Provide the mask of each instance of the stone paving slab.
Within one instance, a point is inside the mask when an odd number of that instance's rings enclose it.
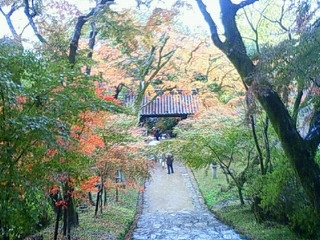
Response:
[[[185,240],[223,240],[227,239],[234,240],[246,239],[237,234],[233,229],[222,223],[208,210],[204,204],[202,197],[188,168],[180,163],[174,163],[174,174],[167,174],[167,170],[162,168],[158,163],[152,173],[152,177],[150,181],[146,183],[146,190],[143,199],[143,208],[142,213],[137,222],[137,226],[133,233],[132,238],[134,240],[152,239],[159,240]]]

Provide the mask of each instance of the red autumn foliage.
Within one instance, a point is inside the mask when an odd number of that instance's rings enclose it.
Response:
[[[101,148],[104,147],[104,143],[100,136],[92,134],[93,135],[90,135],[84,139],[80,139],[81,148],[81,152],[85,153],[86,154],[90,154],[94,152],[97,148]]]
[[[55,156],[58,152],[58,150],[54,149],[49,149],[47,150],[47,154],[50,158],[51,157]]]
[[[60,192],[60,188],[57,186],[52,187],[49,191],[49,193],[50,195],[54,195],[58,194],[59,190]]]
[[[60,200],[56,202],[55,205],[57,207],[62,207],[62,209],[63,209],[67,208],[68,204],[68,202],[64,200]]]
[[[112,102],[118,105],[121,105],[122,102],[118,99],[114,98],[114,97],[107,94],[107,89],[104,85],[98,84],[96,86],[96,95],[100,98],[106,101]]]
[[[97,185],[101,180],[102,179],[98,176],[92,176],[88,178],[88,179],[81,182],[81,186],[80,186],[83,191],[88,192],[97,192],[98,190],[96,186],[97,186]]]
[[[17,95],[16,100],[18,104],[26,103],[27,101],[27,97],[25,96],[18,96]]]

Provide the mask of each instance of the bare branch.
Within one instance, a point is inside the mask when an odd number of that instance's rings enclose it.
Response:
[[[191,61],[193,58],[193,53],[195,53],[201,46],[202,45],[206,42],[202,42],[202,41],[190,52],[190,56],[186,63],[187,66]],[[187,69],[185,69],[185,72],[187,72]]]
[[[0,12],[2,13],[5,18],[12,35],[13,35],[13,38],[19,42],[21,42],[21,37],[17,32],[11,20],[11,17],[14,12],[19,8],[16,3],[12,3],[10,11],[6,14],[0,7]]]
[[[40,42],[45,43],[46,43],[46,41],[43,37],[39,32],[37,27],[33,19],[33,18],[39,14],[35,5],[34,6],[34,1],[32,1],[31,9],[29,5],[29,0],[24,0],[25,8],[24,7],[24,12],[28,19],[29,23]]]
[[[248,0],[244,1],[240,3],[235,5],[238,10],[243,8],[254,3],[255,2],[260,1],[258,0]]]
[[[204,17],[205,21],[208,23],[210,30],[211,34],[211,38],[214,43],[219,49],[223,49],[224,48],[224,44],[223,43],[219,37],[216,23],[215,23],[210,14],[207,10],[205,5],[202,0],[196,0],[197,3],[201,12]]]
[[[279,25],[279,27],[287,33],[288,33],[288,37],[291,41],[292,38],[290,28],[286,27],[283,22],[283,19],[285,15],[285,1],[283,1],[283,3],[281,7],[281,13],[279,19],[274,20],[266,16],[265,14],[261,13],[262,16],[269,21],[273,23],[275,23]]]
[[[259,42],[259,36],[258,32],[257,27],[254,26],[252,20],[251,22],[248,16],[247,11],[244,10],[245,18],[246,16],[247,22],[248,22],[251,29],[254,33],[255,37],[255,39],[251,39],[255,44],[257,52],[260,53]],[[260,22],[261,18],[261,16],[259,20],[258,22]]]
[[[169,39],[169,37],[165,37],[162,44],[159,49],[159,56],[156,69],[155,70],[150,76],[148,81],[151,81],[159,72],[170,60],[174,54],[176,50],[177,49],[174,49],[164,54],[162,53],[164,48],[167,43],[167,42]]]
[[[115,1],[113,0],[101,0],[96,6],[96,7],[91,10],[87,15],[79,16],[73,34],[70,45],[69,54],[69,61],[73,66],[75,63],[76,59],[76,54],[78,47],[79,41],[81,34],[82,28],[87,21],[93,16],[101,9],[107,4],[113,3]]]

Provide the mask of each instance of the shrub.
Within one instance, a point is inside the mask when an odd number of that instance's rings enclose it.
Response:
[[[276,165],[273,172],[269,173],[265,176],[260,176],[250,190],[255,189],[255,197],[261,200],[259,206],[262,212],[261,216],[263,220],[271,220],[276,221],[282,224],[287,224],[294,232],[303,237],[309,238],[313,238],[318,230],[317,217],[314,213],[314,209],[307,199],[306,194],[303,190],[299,182],[296,178],[292,169],[285,161],[279,160]]]

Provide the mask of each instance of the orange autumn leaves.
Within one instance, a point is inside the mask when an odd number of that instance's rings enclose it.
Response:
[[[78,149],[81,152],[85,154],[89,154],[93,153],[96,149],[104,147],[104,143],[102,138],[94,132],[94,129],[103,127],[103,123],[106,118],[107,118],[106,113],[100,112],[88,112],[81,114],[82,124],[83,125],[76,125],[72,126],[72,132],[71,134],[73,138],[77,139],[79,144]]]
[[[108,88],[106,84],[96,83],[95,89],[96,91],[96,95],[100,98],[106,101],[116,103],[114,104],[120,105],[122,102],[118,99],[117,99],[112,96],[108,95]]]
[[[87,139],[81,139],[80,142],[82,152],[88,154],[92,153],[92,152],[98,148],[100,148],[104,147],[104,144],[102,140],[99,136],[95,135],[91,134],[93,135],[88,136]]]
[[[101,180],[102,179],[98,176],[92,176],[90,177],[81,183],[81,189],[85,190],[87,192],[97,192],[98,188],[96,186],[98,185]]]
[[[103,182],[103,186],[107,189],[117,188],[119,184],[124,184],[116,182],[116,177],[120,170],[125,177],[125,184],[131,187],[137,187],[137,179],[148,177],[148,163],[139,154],[141,148],[137,141],[133,140],[138,138],[140,133],[136,127],[127,127],[125,122],[131,117],[123,116],[101,111],[92,112],[88,111],[80,115],[81,119],[81,124],[72,126],[72,137],[78,140],[78,151],[90,157],[94,160],[94,166],[92,166],[90,171],[93,176],[82,182],[80,188],[86,192],[97,191],[97,184]],[[99,89],[97,95],[103,94],[103,90]],[[117,99],[112,102],[118,103]]]
[[[104,125],[106,121],[112,117],[112,114],[107,112],[101,111],[91,112],[93,111],[88,111],[81,114],[80,113],[80,117],[82,121],[82,125],[74,125],[72,128],[72,137],[79,141],[79,149],[81,153],[87,154],[91,154],[97,149],[105,147],[103,139],[94,131],[105,127]],[[95,89],[96,91],[96,95],[100,98],[106,101],[116,103],[114,104],[120,105],[121,101],[107,94],[105,86],[100,84],[96,83]]]

